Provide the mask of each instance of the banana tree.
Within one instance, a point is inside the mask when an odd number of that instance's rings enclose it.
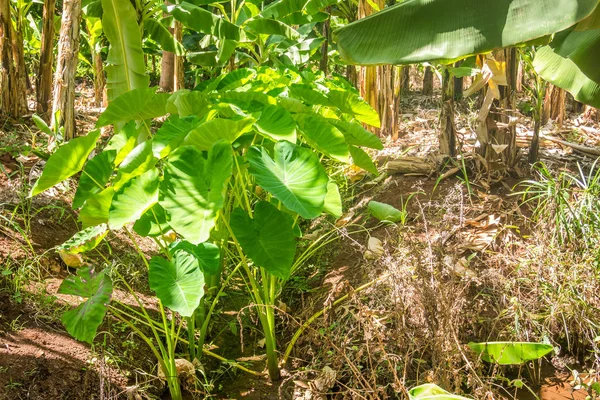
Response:
[[[23,42],[20,29],[16,31],[12,16],[13,12],[10,1],[2,1],[0,4],[0,108],[2,113],[16,118],[26,113],[28,109],[26,96],[27,92],[25,74],[25,65],[23,55]]]
[[[341,56],[349,63],[365,65],[404,64],[434,61],[447,64],[469,56],[489,52],[495,49],[517,46],[535,40],[553,40],[538,51],[533,64],[542,77],[573,94],[578,100],[596,106],[600,100],[598,69],[593,67],[598,46],[600,19],[595,11],[599,0],[504,0],[492,2],[481,2],[474,0],[409,0],[386,9],[368,18],[350,24],[335,32]]]
[[[320,36],[315,29],[316,24],[328,20],[328,14],[321,11],[334,2],[333,0],[320,1],[312,0],[279,0],[266,6],[261,3],[243,2],[227,4],[216,1],[209,1],[192,4],[187,2],[166,6],[165,10],[190,30],[199,33],[198,51],[188,53],[187,58],[191,63],[204,67],[223,67],[228,65],[228,70],[248,64],[253,66],[264,65],[292,65],[301,66],[311,59],[320,48],[326,38]]]

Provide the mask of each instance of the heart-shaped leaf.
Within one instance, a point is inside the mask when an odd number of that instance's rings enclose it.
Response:
[[[341,217],[343,212],[342,205],[342,201],[338,186],[333,180],[329,180],[327,187],[327,194],[325,198],[324,211],[333,216],[337,218]]]
[[[167,213],[169,224],[178,233],[191,243],[198,244],[207,240],[214,225],[214,221],[218,210],[222,209],[227,182],[231,175],[233,158],[231,146],[227,142],[219,141],[211,148],[207,159],[200,150],[192,146],[184,146],[179,148],[168,157],[164,170],[164,179],[160,186],[159,203]]]
[[[198,261],[192,254],[182,250],[178,250],[173,253],[171,261],[165,259],[157,256],[153,257],[150,262],[149,275],[149,283],[150,287],[165,306],[185,317],[190,317],[199,305],[200,301],[204,294],[204,277],[200,269]]]
[[[354,146],[349,146],[350,154],[351,154],[353,163],[357,166],[377,176],[379,173],[376,166],[373,162],[371,158],[365,151],[358,147]]]
[[[260,117],[256,122],[255,125],[256,130],[262,134],[276,141],[281,140],[287,140],[293,143],[296,141],[296,123],[288,111],[280,106],[268,105],[263,108]]]
[[[286,141],[280,141],[275,144],[274,151],[274,159],[271,158],[265,148],[251,147],[248,152],[247,157],[250,164],[250,173],[255,177],[257,184],[269,192],[289,209],[296,212],[305,218],[313,218],[319,215],[322,211],[327,190],[328,179],[325,169],[320,163],[316,154],[309,149],[298,146]]]
[[[246,212],[238,208],[231,215],[230,222],[233,233],[245,252],[254,262],[257,266],[262,267],[271,274],[283,279],[289,279],[296,249],[296,242],[293,227],[294,222],[291,216],[279,210],[269,202],[259,202],[255,208],[253,220]]]
[[[126,224],[137,220],[150,208],[158,202],[159,172],[157,169],[151,169],[143,174],[134,178],[128,182],[117,191],[115,193],[109,211],[109,217],[108,224],[112,230],[120,229]]]
[[[100,130],[94,130],[86,136],[73,139],[58,149],[48,160],[40,177],[31,190],[30,196],[34,196],[48,189],[81,171],[89,155],[95,147],[100,136]]]
[[[179,250],[185,251],[193,255],[198,260],[200,268],[204,274],[215,275],[219,273],[220,269],[220,251],[218,247],[212,243],[206,242],[194,245],[186,241],[182,241],[172,245],[170,251],[173,252]]]
[[[79,213],[78,221],[82,222],[83,229],[96,225],[108,223],[109,211],[115,191],[113,187],[107,187],[107,188],[91,197],[87,199]]]
[[[106,184],[112,175],[114,168],[114,162],[117,153],[116,150],[108,150],[97,155],[88,162],[82,172],[79,182],[77,190],[74,197],[72,207],[76,209],[80,208],[89,197],[103,190]]]
[[[209,150],[214,144],[220,140],[224,140],[229,143],[233,143],[238,137],[251,130],[254,118],[245,118],[240,120],[222,119],[214,119],[203,123],[191,131],[182,143],[185,145],[192,145],[201,150]]]
[[[341,162],[349,162],[349,150],[344,135],[333,125],[328,122],[325,118],[315,115],[299,114],[296,116],[303,136],[310,145],[319,151]]]
[[[105,270],[95,274],[92,266],[78,269],[76,276],[67,277],[62,283],[57,293],[79,296],[88,299],[74,309],[64,313],[61,319],[67,330],[72,336],[79,340],[92,343],[97,331],[106,313],[108,304],[112,293],[112,282]]]
[[[108,106],[98,119],[96,127],[100,127],[125,121],[150,119],[162,116],[167,113],[166,108],[167,100],[171,95],[167,93],[156,93],[156,88],[138,88],[124,93],[110,102]]]

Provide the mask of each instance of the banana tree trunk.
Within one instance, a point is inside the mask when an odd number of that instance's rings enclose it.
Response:
[[[174,58],[174,78],[173,87],[175,91],[179,90],[184,88],[184,78],[185,80],[183,57],[175,55]],[[183,34],[183,27],[180,21],[175,21],[173,31],[175,39],[179,42],[182,42]]]
[[[433,74],[432,67],[430,66],[426,66],[424,72],[422,91],[423,96],[424,95],[432,95],[433,93]]]
[[[556,125],[562,126],[564,121],[565,108],[566,92],[562,89],[551,84],[549,84],[546,93],[544,101],[545,105],[542,121],[542,124],[546,124],[550,118],[558,124]]]
[[[454,77],[453,81],[454,83],[454,99],[458,101],[462,99],[463,98],[463,94],[464,78],[462,77]],[[455,67],[459,67],[462,63],[462,61],[458,62],[454,64]]]
[[[9,0],[0,0],[0,113],[6,114],[16,118],[28,112],[26,95],[25,70],[23,55],[23,41],[19,41],[11,20],[11,12]]]
[[[408,94],[410,91],[410,79],[411,65],[406,65],[402,67],[401,89],[401,94]]]
[[[93,55],[94,67],[94,91],[95,103],[96,107],[104,107],[107,105],[106,102],[105,91],[106,79],[104,74],[104,70],[103,61],[100,53],[95,51]]]
[[[81,0],[65,0],[63,3],[63,10],[60,35],[58,46],[58,53],[57,64],[54,82],[54,97],[52,113],[53,116],[60,112],[59,118],[52,118],[53,125],[58,124],[64,128],[64,141],[72,139],[75,135],[76,130],[74,105],[75,101],[75,78],[78,59],[80,31],[80,26],[82,14],[82,7]]]
[[[505,50],[507,86],[507,89],[505,94],[504,105],[506,112],[505,120],[508,125],[506,132],[506,136],[502,142],[503,144],[507,145],[506,149],[501,153],[504,164],[511,170],[516,165],[517,159],[516,130],[516,120],[517,116],[516,107],[516,96],[518,73],[518,61],[519,59],[517,49],[513,47]]]
[[[54,55],[54,39],[55,33],[54,24],[55,6],[56,0],[44,0],[42,23],[42,34],[39,69],[36,82],[36,95],[37,103],[36,110],[47,122],[51,119],[48,113],[51,106],[52,82],[52,78]]]
[[[162,90],[169,92],[173,91],[174,87],[175,61],[175,54],[171,52],[163,51],[161,63],[161,73],[159,85]]]
[[[442,101],[440,117],[440,131],[438,136],[439,140],[439,150],[441,155],[452,157],[456,156],[456,130],[454,120],[454,86],[452,77],[449,70],[444,67],[442,74]]]
[[[325,39],[321,47],[321,56],[319,68],[327,77],[328,71],[328,51],[330,38],[331,34],[330,20],[330,16],[323,24],[322,34]],[[328,8],[328,12],[331,10]]]
[[[360,91],[362,96],[379,114],[381,121],[381,128],[369,128],[375,133],[381,136],[388,136],[394,139],[398,138],[399,130],[397,116],[400,112],[400,104],[401,68],[391,65],[379,66],[359,67],[359,73]],[[374,10],[366,0],[360,0],[358,10],[358,17],[363,18],[372,14]],[[382,9],[385,5],[385,1],[378,0],[377,5]]]

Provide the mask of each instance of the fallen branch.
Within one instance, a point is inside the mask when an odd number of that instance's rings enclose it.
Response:
[[[396,174],[407,174],[430,175],[436,171],[437,167],[436,163],[419,157],[401,157],[403,158],[388,161],[384,166],[384,170],[389,173]]]
[[[600,149],[581,145],[558,139],[550,137],[544,135],[540,135],[540,139],[541,138],[569,147],[575,150],[589,155],[600,156]]]

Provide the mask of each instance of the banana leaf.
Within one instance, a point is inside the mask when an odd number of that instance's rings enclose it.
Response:
[[[448,62],[471,55],[488,52],[494,49],[512,46],[567,29],[590,15],[598,4],[598,0],[501,0],[491,1],[469,0],[408,0],[345,26],[335,32],[341,57],[349,63],[363,65],[408,64],[430,61]]]
[[[102,0],[103,15],[102,24],[106,36],[110,44],[106,70],[107,74],[107,84],[108,100],[111,101],[127,91],[149,86],[149,78],[145,71],[145,66],[140,29],[137,23],[137,14],[129,1],[115,0]]]
[[[600,7],[598,7],[592,15],[567,30],[557,33],[550,45],[556,54],[562,57],[567,58],[574,62],[578,67],[582,73],[595,82],[600,84],[600,69],[598,65],[600,58]]]
[[[575,62],[568,58],[559,55],[549,46],[542,46],[536,53],[533,64],[536,71],[543,79],[571,93],[576,100],[594,107],[600,107],[600,85],[586,76],[581,70]]]

